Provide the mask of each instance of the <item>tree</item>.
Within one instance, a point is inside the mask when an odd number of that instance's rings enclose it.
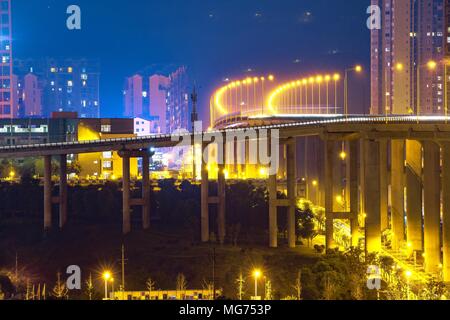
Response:
[[[303,239],[307,239],[308,241],[308,246],[310,246],[312,241],[318,234],[318,232],[316,226],[315,217],[312,211],[308,208],[304,209],[306,210],[300,211],[302,210],[297,210],[297,219],[298,233]]]
[[[57,281],[53,289],[52,293],[55,298],[59,300],[66,299],[68,298],[68,290],[65,284],[61,280],[61,274],[59,271],[57,274]]]
[[[272,284],[270,280],[266,280],[265,285],[265,300],[268,301],[269,301],[273,299],[273,295]]]
[[[442,281],[438,281],[432,277],[430,277],[427,282],[426,287],[423,294],[425,300],[441,300],[442,298],[446,293],[446,286]]]
[[[293,287],[295,289],[296,293],[297,300],[301,300],[302,286],[302,282],[301,284],[302,278],[302,271],[300,270],[299,269],[295,284]]]
[[[237,296],[239,300],[243,300],[244,292],[245,279],[243,278],[242,271],[239,275],[238,279],[236,280],[237,286]]]
[[[152,293],[155,289],[156,284],[151,277],[149,277],[146,282],[146,286],[147,290],[149,292],[150,300],[151,298]]]
[[[88,279],[86,281],[86,293],[90,301],[92,299],[94,292],[94,287],[92,279],[92,274],[90,274]]]
[[[72,174],[79,176],[82,170],[82,168],[79,162],[77,161],[75,161],[71,163],[67,166],[67,172],[69,175]]]
[[[186,278],[184,274],[180,273],[177,277],[177,281],[176,288],[177,292],[182,292],[187,290],[187,283]]]

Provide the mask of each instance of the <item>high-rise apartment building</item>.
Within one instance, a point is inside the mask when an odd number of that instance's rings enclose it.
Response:
[[[124,91],[124,96],[125,116],[133,118],[146,118],[146,119],[159,122],[159,131],[162,133],[169,133],[179,129],[190,129],[190,103],[187,71],[186,67],[180,67],[176,71],[171,73],[167,76],[156,73],[149,76],[145,73],[135,75],[126,79]]]
[[[81,118],[100,118],[100,112],[99,81],[100,75],[100,69],[99,64],[96,60],[76,59],[50,59],[41,60],[16,60],[14,68],[14,73],[18,75],[19,79],[31,73],[37,77],[38,81],[38,85],[41,90],[41,98],[42,112],[39,116],[48,116],[53,112],[77,112]]]
[[[150,113],[158,119],[161,133],[166,133],[166,123],[167,101],[167,90],[169,86],[170,80],[168,77],[160,75],[154,75],[150,77]]]
[[[444,0],[372,0],[372,4],[380,7],[382,25],[380,30],[371,30],[371,112],[375,114],[405,114],[409,113],[428,114],[443,113],[444,105],[444,95],[443,91],[444,81],[444,32],[445,28],[444,9]],[[437,64],[430,65],[431,60]]]
[[[176,130],[181,129],[191,130],[191,108],[189,88],[189,82],[186,67],[181,67],[169,75],[169,86],[167,92],[167,101],[166,124],[166,131],[170,133]]]
[[[42,107],[42,91],[40,82],[37,76],[33,73],[29,73],[22,77],[19,77],[17,87],[17,92],[19,108],[19,117],[38,117],[42,116],[43,112]]]
[[[0,0],[0,76],[0,119],[16,117],[18,112],[15,90],[16,83],[16,79],[13,75],[12,41],[11,5],[11,0]]]
[[[134,117],[142,117],[149,114],[148,111],[148,90],[145,89],[143,83],[143,78],[140,74],[136,74],[126,79],[125,88],[123,94],[124,94],[125,116],[133,118]]]

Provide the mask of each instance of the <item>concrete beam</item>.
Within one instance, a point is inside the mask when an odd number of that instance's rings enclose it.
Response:
[[[123,234],[126,235],[131,232],[131,226],[130,191],[130,157],[125,154],[122,159],[123,163],[123,189],[122,193],[123,197]]]
[[[424,238],[425,260],[425,271],[431,273],[437,273],[439,269],[441,251],[440,240],[440,167],[440,150],[438,145],[432,142],[427,141],[423,143],[424,153]]]
[[[202,242],[209,242],[209,174],[207,168],[207,164],[203,156],[202,157],[201,180],[201,238]],[[204,143],[202,149],[203,154],[206,149],[208,148],[208,144]]]
[[[359,229],[358,212],[359,206],[358,197],[359,193],[358,182],[358,141],[351,141],[349,144],[350,151],[349,154],[349,168],[346,169],[349,171],[349,187],[350,215],[351,235],[352,239],[351,242],[353,247],[357,247],[359,243]]]
[[[334,248],[334,242],[333,207],[333,171],[334,149],[334,145],[333,141],[327,140],[325,142],[325,156],[324,154],[325,162],[325,202],[326,224],[326,249],[328,250]]]
[[[142,213],[143,229],[147,231],[150,227],[150,194],[151,190],[149,169],[150,163],[150,159],[148,155],[142,156],[142,198],[143,200]]]
[[[380,200],[381,222],[381,230],[384,231],[389,228],[388,205],[389,181],[388,183],[389,178],[388,171],[388,144],[387,140],[380,140]]]
[[[269,202],[269,246],[272,248],[278,248],[278,236],[277,213],[277,174],[274,175],[270,175],[268,180]]]
[[[287,223],[288,229],[288,244],[290,248],[296,248],[296,232],[295,213],[297,205],[296,201],[297,199],[297,183],[296,154],[296,139],[291,139],[286,145],[286,149],[287,183],[287,193],[290,204],[288,211]]]
[[[52,179],[51,156],[45,156],[44,159],[44,230],[49,231],[52,227]]]
[[[67,155],[60,155],[60,163],[59,174],[60,178],[59,191],[59,226],[62,230],[66,224],[67,220],[67,198],[68,194],[67,183]]]
[[[365,195],[364,193],[365,201],[365,207],[366,219],[365,223],[366,245],[366,253],[377,253],[381,251],[381,229],[380,184],[380,147],[379,142],[371,140],[365,140],[365,155],[364,159],[365,173]]]
[[[407,193],[406,198],[407,206],[406,204],[407,226],[407,240],[413,251],[423,251],[423,228],[422,205],[422,147],[420,142],[408,140],[406,143],[406,185]]]
[[[443,277],[445,282],[450,282],[450,143],[442,144],[442,185],[443,207],[443,272]]]
[[[392,248],[396,250],[400,249],[405,239],[404,216],[404,181],[405,159],[405,141],[401,140],[392,140],[391,145],[391,199],[392,203],[391,206],[392,240]]]

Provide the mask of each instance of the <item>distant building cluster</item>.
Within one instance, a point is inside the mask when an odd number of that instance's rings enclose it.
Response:
[[[372,5],[378,5],[381,9],[382,29],[371,31],[371,113],[376,114],[420,114],[424,115],[441,114],[447,112],[445,105],[448,94],[445,90],[448,79],[448,59],[450,55],[450,3],[446,0],[372,0]]]
[[[191,107],[189,95],[189,81],[187,73],[187,68],[183,66],[168,75],[156,74],[149,74],[146,72],[136,74],[126,79],[123,93],[124,97],[125,115],[134,118],[139,117],[149,119],[152,123],[152,133],[170,133],[180,129],[190,130],[190,121]]]
[[[17,94],[17,108],[19,117],[47,117],[53,112],[77,112],[81,118],[96,118],[100,117],[100,96],[99,91],[100,79],[100,71],[99,62],[85,59],[54,59],[32,60],[22,60],[14,59],[14,66],[15,80],[13,86]]]

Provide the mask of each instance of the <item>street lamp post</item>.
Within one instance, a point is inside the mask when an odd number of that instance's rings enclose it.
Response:
[[[258,299],[258,280],[261,276],[262,275],[260,270],[258,269],[256,269],[253,273],[253,275],[255,279],[255,300]]]
[[[103,277],[105,285],[105,300],[108,300],[108,282],[111,278],[111,273],[108,271],[107,271],[103,273]]]
[[[362,66],[358,65],[354,66],[356,67],[345,69],[344,82],[344,112],[346,117],[348,117],[348,76],[349,72],[356,71],[354,72],[361,73],[362,71]]]

